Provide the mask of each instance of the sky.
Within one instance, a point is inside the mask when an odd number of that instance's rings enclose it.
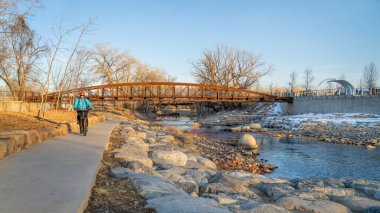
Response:
[[[337,78],[342,75],[355,86],[361,77],[365,65],[374,62],[380,70],[380,0],[268,0],[264,1],[250,0],[40,0],[42,7],[35,11],[29,23],[44,40],[52,37],[52,28],[62,22],[68,27],[81,24],[93,18],[96,24],[91,34],[87,36],[83,44],[92,49],[97,42],[129,52],[141,61],[164,70],[169,74],[177,77],[177,82],[194,82],[191,63],[201,58],[203,49],[215,49],[217,45],[223,45],[260,54],[266,63],[273,66],[273,72],[259,83],[263,88],[271,83],[278,86],[287,86],[290,79],[289,74],[294,71],[298,74],[297,83],[303,84],[303,73],[306,68],[312,69],[316,78],[315,85],[327,78]]]

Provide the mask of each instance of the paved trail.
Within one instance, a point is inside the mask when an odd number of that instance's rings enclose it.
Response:
[[[65,213],[83,212],[88,201],[105,146],[107,145],[110,135],[113,129],[118,122],[114,121],[107,121],[90,127],[87,137],[82,136],[77,133],[72,133],[65,136],[56,137],[41,144],[34,145],[30,148],[0,161],[0,213],[20,213],[29,212],[33,213],[37,212],[42,213],[46,212]]]

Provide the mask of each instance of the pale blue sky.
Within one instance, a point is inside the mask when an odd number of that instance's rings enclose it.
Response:
[[[289,1],[271,0],[267,1],[239,0],[87,0],[41,0],[42,8],[35,12],[35,16],[30,20],[30,24],[46,40],[51,34],[51,28],[64,20],[67,26],[83,23],[90,18],[95,18],[96,30],[86,38],[86,46],[91,47],[96,43],[104,43],[112,47],[127,50],[143,62],[162,68],[168,73],[177,77],[179,82],[193,82],[191,62],[201,57],[202,50],[206,48],[213,49],[219,44],[235,47],[263,55],[264,60],[276,68],[271,75],[262,80],[261,84],[265,86],[271,82],[283,86],[288,84],[290,71],[298,72],[298,84],[303,82],[302,76],[305,68],[313,69],[317,83],[328,77],[338,77],[343,73],[355,86],[361,77],[364,66],[370,62],[374,62],[380,70],[380,0],[359,0],[355,1],[345,0],[299,0]]]

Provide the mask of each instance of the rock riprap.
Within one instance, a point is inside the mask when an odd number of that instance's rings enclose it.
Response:
[[[123,167],[115,167],[111,171],[116,178],[123,179],[129,179],[134,187],[146,200],[147,207],[153,208],[158,212],[208,212],[212,213],[229,212],[252,212],[261,213],[273,212],[277,213],[294,212],[348,213],[353,212],[377,212],[380,207],[380,183],[373,181],[326,178],[298,179],[291,180],[280,178],[274,178],[243,171],[231,171],[219,170],[212,161],[198,154],[172,144],[172,135],[166,137],[165,133],[159,129],[153,130],[139,124],[130,123],[123,134],[127,137],[138,137],[133,140],[127,140],[119,148],[114,150],[114,157],[127,162]],[[246,135],[248,141],[246,146],[252,148],[257,146],[252,145],[251,135]],[[136,152],[135,148],[141,149],[141,152],[150,153],[146,155]],[[157,142],[153,144],[148,143],[152,138]],[[140,143],[148,144],[148,151],[146,146]],[[148,134],[136,133],[142,131]]]

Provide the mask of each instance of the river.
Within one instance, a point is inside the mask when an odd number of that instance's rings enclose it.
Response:
[[[380,148],[369,150],[362,146],[334,144],[319,142],[314,139],[298,137],[281,138],[277,138],[261,134],[251,133],[255,138],[260,147],[258,159],[262,159],[267,163],[274,165],[278,167],[272,174],[267,174],[267,176],[289,178],[289,179],[298,178],[324,177],[325,178],[339,178],[362,179],[380,181]],[[152,123],[164,126],[171,126],[183,129],[187,129],[195,134],[206,137],[210,139],[227,140],[237,140],[242,133],[236,133],[224,131],[217,127],[209,128],[191,128],[195,118],[183,117],[162,117]]]

